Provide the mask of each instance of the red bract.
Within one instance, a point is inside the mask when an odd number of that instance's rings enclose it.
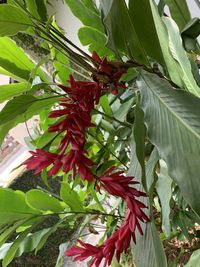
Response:
[[[121,77],[127,70],[127,68],[123,67],[118,61],[117,65],[116,62],[110,62],[105,58],[101,59],[96,52],[93,52],[92,57],[99,65],[96,71],[96,72],[93,76],[95,81],[100,82],[101,82],[102,89],[104,89],[106,90],[108,86],[113,87],[111,91],[115,96],[118,92],[117,88],[124,88],[125,90],[126,86],[125,87],[124,83],[120,82],[119,81]]]
[[[53,175],[57,173],[62,166],[61,160],[62,156],[55,153],[52,153],[44,151],[41,149],[37,149],[35,152],[31,151],[32,157],[31,157],[24,162],[23,164],[27,165],[27,168],[30,169],[35,170],[35,174],[39,173],[40,172],[52,164],[53,165],[52,169],[50,169],[48,173],[49,175]]]

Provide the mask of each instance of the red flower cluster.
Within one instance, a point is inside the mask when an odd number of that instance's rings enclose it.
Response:
[[[92,182],[94,178],[91,168],[96,164],[87,157],[87,153],[84,149],[86,141],[86,130],[94,126],[91,121],[91,114],[95,104],[98,104],[100,96],[105,92],[112,91],[115,95],[120,87],[125,88],[124,84],[118,81],[127,68],[122,67],[119,62],[108,62],[106,58],[102,59],[94,52],[92,57],[98,66],[93,75],[94,82],[76,81],[71,75],[69,80],[70,86],[58,85],[67,93],[68,97],[61,99],[60,105],[60,109],[52,111],[49,116],[51,118],[60,118],[57,122],[49,127],[48,131],[63,135],[56,154],[39,149],[32,153],[32,157],[25,161],[27,168],[35,170],[35,173],[38,173],[45,168],[49,168],[48,175],[56,175],[61,168],[66,173],[73,170],[73,178],[78,173],[81,178]],[[99,177],[95,177],[98,181],[96,187],[99,191],[102,187],[110,194],[117,197],[121,197],[127,204],[127,210],[125,220],[121,227],[117,230],[104,242],[102,246],[95,246],[78,241],[82,247],[74,246],[64,253],[68,256],[75,256],[74,261],[87,259],[88,257],[92,257],[89,267],[93,265],[98,267],[104,259],[104,265],[110,265],[114,254],[119,262],[121,253],[126,252],[130,244],[131,239],[136,243],[135,231],[136,227],[142,235],[142,229],[139,222],[148,222],[149,220],[143,210],[146,206],[135,198],[147,195],[132,186],[138,183],[133,181],[133,177],[123,175],[123,171],[114,171],[116,167],[112,167]]]
[[[108,87],[111,87],[111,90],[112,94],[116,95],[118,92],[118,88],[122,88],[126,89],[126,87],[123,82],[119,82],[120,79],[123,74],[126,73],[127,69],[128,68],[122,67],[120,62],[108,62],[107,58],[101,59],[96,52],[93,52],[92,57],[99,65],[97,69],[95,74],[93,75],[93,79],[99,81],[100,79],[101,83],[102,89],[107,90],[108,90]]]
[[[91,181],[93,179],[93,175],[90,169],[95,163],[90,160],[86,155],[88,155],[84,149],[86,128],[87,129],[94,126],[91,122],[91,112],[93,109],[95,104],[97,104],[101,95],[101,88],[97,82],[91,82],[75,81],[71,75],[70,78],[70,85],[69,87],[61,85],[59,86],[70,96],[61,100],[60,106],[62,109],[52,111],[49,116],[51,118],[61,118],[61,120],[50,126],[48,130],[50,132],[64,133],[63,137],[60,142],[58,153],[52,153],[37,149],[36,152],[30,152],[33,156],[24,162],[27,166],[28,169],[34,169],[36,174],[49,166],[54,165],[48,172],[49,175],[56,175],[61,168],[66,173],[73,169],[73,177],[75,177],[77,172],[78,172],[81,178]]]
[[[95,247],[80,241],[78,242],[82,245],[82,249],[78,246],[74,246],[65,252],[66,256],[76,256],[73,261],[84,260],[89,257],[93,257],[89,265],[98,267],[104,258],[104,266],[110,265],[114,254],[119,262],[121,253],[126,252],[130,245],[131,239],[136,243],[135,231],[137,226],[140,235],[144,234],[140,225],[140,221],[148,223],[149,219],[143,211],[143,209],[147,207],[141,202],[135,199],[135,197],[146,196],[146,194],[130,186],[139,183],[132,181],[133,177],[129,176],[128,177],[124,176],[122,171],[112,173],[115,168],[116,167],[112,167],[98,179],[101,187],[97,186],[98,188],[102,187],[109,193],[114,196],[118,196],[122,198],[126,201],[128,207],[123,225],[116,231],[100,246]]]

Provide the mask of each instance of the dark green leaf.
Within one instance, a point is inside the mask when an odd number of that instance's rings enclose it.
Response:
[[[115,51],[116,55],[120,56],[119,51],[124,52],[125,54],[141,63],[149,64],[146,55],[145,51],[138,36],[136,32],[133,24],[128,10],[126,4],[124,0],[109,0],[111,1],[104,0],[100,0],[103,17],[103,21],[107,30],[108,40],[108,47]],[[120,19],[120,23],[115,23]]]
[[[161,65],[165,66],[165,64],[161,48],[161,45],[159,41],[157,33],[152,14],[150,2],[145,0],[130,0],[129,3],[130,17],[132,21],[136,31],[139,39],[142,44],[143,45],[148,56],[154,59],[160,63]]]
[[[149,138],[152,143],[156,146],[162,159],[167,163],[169,175],[178,185],[185,199],[198,214],[200,214],[199,197],[200,185],[199,180],[200,166],[198,158],[199,158],[200,144],[200,126],[199,122],[200,112],[200,99],[182,90],[175,90],[169,83],[163,80],[154,75],[143,72],[140,79],[139,78],[138,85],[141,91],[141,105],[145,115],[145,121]]]
[[[187,3],[187,1],[185,0],[164,0],[164,1],[168,6],[172,17],[176,22],[179,27],[179,28],[181,31],[190,20],[191,18]]]
[[[38,99],[33,96],[29,95],[21,95],[23,96],[19,96],[9,101],[1,111],[0,114],[0,125],[2,125],[16,118],[16,116],[23,114],[36,100]]]
[[[45,0],[33,0],[35,1],[29,0],[25,0],[27,7],[30,12],[34,17],[43,21],[46,21],[47,19],[47,12]]]

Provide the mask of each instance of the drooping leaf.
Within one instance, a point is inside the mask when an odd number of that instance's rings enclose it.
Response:
[[[136,236],[137,243],[131,247],[134,257],[134,261],[137,267],[167,267],[167,263],[166,258],[162,244],[155,226],[153,219],[150,223],[142,224],[143,231],[144,233],[142,237],[137,231]],[[142,173],[142,169],[136,155],[136,151],[135,142],[132,138],[131,147],[131,155],[130,168],[127,175],[135,176],[135,180],[141,182]],[[152,187],[154,172],[155,165],[158,160],[156,152],[154,149],[154,154],[150,158],[147,163],[146,178],[150,188]],[[143,198],[139,201],[143,201],[145,205],[149,208],[148,198]],[[149,215],[149,210],[144,212]],[[138,189],[142,190],[142,186]],[[150,183],[151,180],[151,185]]]
[[[172,17],[176,22],[179,27],[179,28],[181,31],[190,20],[191,19],[190,12],[188,7],[187,2],[186,0],[164,0],[164,1],[168,6]]]
[[[18,77],[23,80],[28,81],[30,77],[30,74],[35,65],[33,63],[24,52],[22,49],[17,46],[15,42],[8,37],[0,37],[0,67],[1,67],[8,72],[12,74],[17,78]],[[45,75],[41,69],[38,69],[36,74],[40,76],[41,78],[45,80]]]
[[[142,174],[142,179],[141,177],[142,183],[142,184],[146,192],[147,192],[146,176],[145,167],[145,160],[144,147],[145,143],[146,131],[144,123],[144,114],[140,106],[140,97],[138,94],[137,102],[135,108],[135,119],[133,131],[136,148],[136,152],[137,158],[141,166]]]
[[[180,71],[186,90],[187,90],[194,94],[198,96],[200,96],[200,88],[197,84],[193,76],[191,69],[190,61],[189,60],[184,49],[183,50],[182,42],[179,31],[177,26],[173,20],[169,18],[163,18],[164,21],[168,31],[169,39],[169,47],[174,58],[178,63],[180,67]]]
[[[148,55],[149,56],[154,59],[158,61],[161,65],[165,66],[165,64],[161,48],[161,45],[159,41],[156,29],[153,18],[151,9],[150,2],[145,0],[130,0],[129,3],[130,17],[132,21],[138,36]]]
[[[26,193],[26,202],[29,206],[38,210],[45,211],[51,211],[57,213],[61,212],[65,209],[64,208],[60,201],[54,197],[43,191],[38,189],[32,189]]]
[[[1,145],[6,135],[9,131],[10,129],[14,128],[17,124],[22,123],[34,116],[38,114],[45,109],[49,109],[54,103],[58,101],[59,98],[57,97],[52,97],[48,98],[40,98],[40,101],[38,101],[34,102],[32,105],[31,104],[24,114],[19,115],[15,118],[4,124],[0,126],[0,145]]]
[[[157,148],[161,157],[167,164],[170,177],[177,183],[185,199],[198,214],[200,214],[200,209],[198,197],[198,193],[200,189],[199,179],[200,165],[198,160],[200,148],[200,127],[199,123],[200,111],[199,107],[200,101],[198,98],[185,91],[174,89],[169,83],[162,79],[160,79],[155,75],[142,72],[140,79],[138,81],[138,85],[141,92],[141,105],[145,115],[145,122],[149,139]]]
[[[34,0],[36,1],[29,0],[25,0],[27,7],[31,14],[38,19],[42,19],[40,20],[45,21],[47,20],[47,12],[45,0]]]
[[[23,114],[36,100],[38,99],[33,96],[29,95],[20,95],[22,96],[17,96],[17,97],[9,101],[0,112],[0,125],[2,125],[16,118],[16,116]]]
[[[160,160],[160,172],[158,176],[158,179],[156,187],[160,201],[161,205],[162,219],[162,229],[165,234],[166,237],[169,238],[171,233],[170,218],[169,219],[170,213],[170,200],[172,195],[172,191],[171,187],[172,185],[172,181],[170,177],[168,176],[167,167],[164,161],[162,160]]]
[[[155,4],[153,0],[149,0],[151,8],[151,10],[157,34],[160,44],[160,45],[167,69],[167,70],[172,81],[178,85],[182,87],[183,83],[181,75],[179,72],[179,68],[178,64],[175,60],[170,52],[169,47],[169,41],[167,31],[165,25],[160,16],[156,5]]]
[[[11,5],[5,4],[1,4],[0,7],[0,36],[5,36],[14,35],[18,32],[21,31],[25,31],[28,27],[33,26],[32,22],[25,12],[21,9],[17,7]]]
[[[31,227],[27,229],[21,233],[19,235],[13,243],[6,254],[3,260],[2,265],[4,267],[8,266],[8,264],[12,261],[15,256],[18,249],[21,243],[31,231],[33,227]]]
[[[13,97],[14,96],[20,95],[21,94],[27,91],[26,90],[26,89],[28,85],[24,82],[25,83],[17,83],[5,85],[0,85],[0,103]]]

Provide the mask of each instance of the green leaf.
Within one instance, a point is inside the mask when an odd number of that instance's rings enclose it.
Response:
[[[25,12],[19,8],[11,5],[5,4],[1,4],[0,7],[0,36],[3,36],[14,35],[18,32],[27,30],[28,27],[33,26],[32,22]]]
[[[190,258],[186,265],[183,266],[185,267],[197,267],[199,265],[200,259],[200,249],[198,249],[194,251],[190,257]]]
[[[145,169],[145,160],[144,147],[145,143],[146,131],[144,123],[144,115],[143,111],[140,106],[140,98],[138,94],[137,102],[135,108],[135,119],[133,131],[136,148],[136,152],[137,158],[141,166],[142,174],[142,184],[146,192],[147,192],[146,176]]]
[[[172,181],[170,177],[168,175],[167,167],[164,161],[162,160],[160,160],[160,172],[158,176],[158,179],[156,187],[159,198],[160,199],[162,216],[162,229],[166,237],[169,238],[171,233],[170,218],[169,219],[170,213],[170,200],[172,196]]]
[[[151,11],[153,16],[154,22],[155,27],[156,27],[157,34],[160,44],[167,69],[167,70],[172,81],[181,87],[183,84],[181,75],[179,72],[179,68],[178,64],[174,59],[170,52],[169,48],[169,44],[168,35],[165,25],[160,16],[156,5],[155,4],[153,0],[149,0],[151,7]]]
[[[27,217],[26,219],[20,220],[15,223],[11,226],[4,230],[2,234],[0,236],[0,247],[2,246],[11,235],[18,227],[26,221],[27,221]]]
[[[21,94],[25,92],[26,92],[26,87],[27,89],[28,85],[25,81],[24,83],[17,83],[5,85],[0,85],[0,103],[13,97],[14,96],[20,95]]]
[[[200,96],[200,88],[197,84],[193,76],[189,59],[188,58],[184,49],[183,50],[182,42],[178,27],[177,26],[173,20],[169,18],[163,18],[164,21],[168,31],[169,39],[169,47],[174,58],[179,64],[180,68],[180,73],[182,77],[186,90],[187,90],[194,94],[198,96]]]
[[[100,102],[101,107],[102,107],[104,112],[108,115],[112,117],[113,115],[113,113],[109,103],[108,98],[106,95],[103,95],[100,99],[99,104]]]
[[[35,1],[29,0],[25,0],[27,7],[30,12],[34,17],[43,21],[47,21],[47,12],[45,0],[33,0]]]
[[[101,32],[97,30],[90,26],[87,26],[80,28],[78,32],[78,36],[83,46],[89,46],[89,50],[92,54],[93,51],[96,51],[99,56],[102,57],[110,56],[113,57],[113,52],[109,49],[106,47],[107,39],[104,33]]]
[[[181,34],[189,37],[194,39],[198,37],[200,34],[200,19],[198,18],[192,18],[187,24],[181,32]]]
[[[137,242],[136,246],[133,247],[133,252],[135,256],[135,263],[137,267],[167,267],[167,263],[166,256],[165,257],[163,246],[160,239],[154,223],[152,220],[151,222],[146,224],[145,226],[144,235],[142,236],[137,236]]]
[[[17,124],[22,123],[26,121],[35,115],[39,114],[42,111],[46,109],[49,109],[55,102],[59,101],[59,98],[57,97],[50,97],[48,98],[37,98],[38,100],[40,99],[40,101],[37,101],[32,104],[27,110],[24,114],[19,115],[14,119],[0,126],[0,145],[1,145],[4,139],[4,138],[9,131],[11,129],[17,125]]]
[[[75,190],[71,188],[69,184],[66,182],[62,182],[60,193],[60,195],[63,200],[72,210],[73,211],[84,211],[83,203],[82,203],[78,194]]]
[[[20,244],[16,252],[15,257],[19,257],[25,252],[29,252],[34,250],[39,244],[46,234],[47,233],[48,233],[51,228],[46,228],[31,234],[25,237],[25,238]]]
[[[146,55],[145,51],[138,36],[136,32],[133,24],[128,10],[126,4],[124,0],[109,0],[111,1],[104,0],[100,0],[101,8],[103,15],[103,21],[107,30],[108,42],[107,46],[115,52],[118,57],[120,57],[119,51],[123,52],[130,57],[141,63],[149,65]],[[120,19],[120,23],[115,23]]]
[[[43,211],[49,211],[57,213],[64,211],[64,208],[60,201],[54,197],[43,191],[38,189],[32,189],[26,193],[26,202],[30,207]]]
[[[25,199],[25,195],[23,192],[19,191],[14,191],[10,189],[5,189],[1,188],[0,191],[0,224],[10,223],[19,220],[32,217],[33,215],[37,215],[41,214],[41,212],[31,208],[26,204]]]
[[[33,96],[29,95],[21,95],[23,96],[19,96],[9,101],[0,112],[0,125],[4,124],[16,118],[17,115],[21,115],[22,114],[38,99]]]
[[[66,3],[69,7],[74,15],[86,26],[91,26],[92,24],[92,27],[100,31],[100,32],[104,32],[102,23],[100,17],[97,13],[92,10],[90,5],[85,5],[85,1],[83,0],[75,0],[77,1],[71,0],[65,0]]]
[[[132,246],[132,250],[134,255],[134,261],[137,267],[167,267],[167,263],[166,258],[162,244],[155,226],[153,219],[150,223],[142,224],[143,231],[144,233],[142,237],[137,231],[136,236],[137,244]],[[132,138],[131,145],[131,155],[130,168],[127,175],[135,176],[135,180],[141,182],[142,171],[141,166],[137,158],[136,153],[135,141]],[[157,155],[157,150],[154,150],[151,155],[147,163],[146,177],[147,181],[151,181],[149,187],[152,187],[154,172],[155,165],[158,160]],[[143,198],[139,200],[145,203],[146,206],[148,198]],[[142,186],[140,186],[139,190],[142,190]],[[144,211],[148,214],[150,212]]]
[[[172,17],[176,22],[176,23],[179,27],[179,28],[181,31],[190,20],[191,18],[188,6],[187,5],[187,1],[185,0],[164,0],[164,1],[168,6]]]
[[[17,250],[21,243],[25,238],[30,231],[31,231],[33,227],[27,229],[18,236],[9,249],[4,258],[2,263],[2,267],[4,267],[8,266],[8,264],[12,261],[15,256]]]
[[[200,185],[199,180],[200,166],[199,162],[200,140],[200,128],[199,124],[200,112],[200,100],[196,97],[183,90],[175,90],[169,83],[155,75],[142,72],[138,85],[141,92],[141,106],[145,114],[145,118],[144,118],[147,128],[148,136],[150,140],[157,148],[161,157],[166,163],[168,167],[169,176],[177,183],[185,199],[198,214],[200,214],[199,197]]]
[[[36,253],[42,248],[48,239],[50,235],[54,233],[63,222],[63,220],[58,221],[55,225],[54,224],[51,228],[50,227],[46,233],[45,232],[42,239],[40,239],[39,243],[37,245],[35,252]]]
[[[22,80],[28,81],[30,76],[30,74],[35,65],[32,62],[24,52],[22,49],[17,46],[15,42],[8,37],[0,37],[0,66],[5,70],[13,75],[20,78],[19,79],[19,80],[24,79]],[[45,79],[45,74],[39,68],[37,71],[37,75],[38,75],[43,79]]]
[[[145,0],[130,0],[129,3],[130,17],[132,21],[138,36],[141,42],[144,47],[147,54],[152,58],[158,61],[161,65],[165,66],[165,62],[163,56],[160,43],[158,37],[151,10],[150,2]]]

